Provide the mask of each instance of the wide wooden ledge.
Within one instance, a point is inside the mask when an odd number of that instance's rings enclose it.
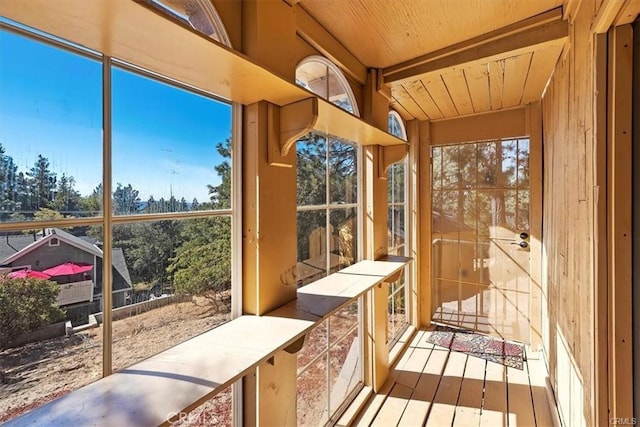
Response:
[[[403,257],[388,257],[383,260],[360,262],[299,289],[298,299],[264,316],[242,316],[162,352],[130,367],[119,371],[8,422],[6,426],[47,426],[56,425],[109,426],[124,425],[149,426],[166,424],[179,413],[191,410],[222,391],[231,384],[254,370],[282,349],[292,353],[300,349],[305,336],[319,323],[334,312],[357,298],[376,285],[389,280],[405,267],[411,258]]]

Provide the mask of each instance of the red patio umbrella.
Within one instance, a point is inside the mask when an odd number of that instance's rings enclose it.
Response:
[[[93,268],[93,264],[83,264],[67,262],[50,268],[43,271],[46,274],[53,276],[58,276],[71,275],[86,272]]]
[[[20,271],[15,271],[8,274],[8,277],[13,279],[24,278],[48,279],[49,279],[50,275],[42,272],[30,270],[18,270]]]

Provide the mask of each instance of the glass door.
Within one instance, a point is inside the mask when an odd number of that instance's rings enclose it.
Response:
[[[482,332],[523,342],[529,342],[530,320],[530,254],[529,250],[530,218],[529,138],[478,142],[432,147],[432,305],[433,321]]]

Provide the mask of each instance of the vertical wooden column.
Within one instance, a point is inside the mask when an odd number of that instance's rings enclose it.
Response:
[[[421,210],[420,195],[420,133],[420,122],[417,120],[411,120],[406,124],[407,138],[409,143],[408,164],[408,187],[409,189],[408,198],[410,241],[407,242],[410,251],[407,255],[414,259],[410,272],[411,276],[410,303],[411,310],[410,319],[410,323],[416,327],[420,327],[421,298],[420,293],[421,267],[422,253],[420,249],[421,233],[420,214]]]
[[[381,155],[380,146],[365,146],[364,151],[365,197],[366,204],[365,221],[365,242],[364,253],[366,259],[377,259],[387,254],[388,247],[387,228],[387,180],[379,177],[379,164]],[[389,362],[387,344],[387,311],[388,283],[383,283],[373,288],[367,295],[365,316],[367,320],[365,338],[365,360],[367,364],[365,381],[377,391],[382,387],[388,375],[389,369]]]
[[[533,351],[537,351],[542,346],[542,308],[543,300],[542,277],[542,194],[543,190],[542,169],[542,119],[540,102],[528,105],[526,112],[527,133],[530,138],[530,163],[529,167],[530,175],[530,284],[530,344]]]
[[[388,202],[387,198],[388,184],[386,177],[380,177],[383,148],[378,145],[364,147],[364,198],[366,206],[365,216],[364,257],[368,259],[377,259],[384,256],[388,253],[388,214],[387,210]],[[375,287],[367,295],[365,314],[366,321],[365,348],[366,374],[365,381],[378,391],[386,381],[389,371],[389,358],[387,346],[387,316],[388,284],[384,283]],[[384,94],[384,89],[380,83],[378,71],[370,68],[364,90],[363,118],[370,124],[386,131],[388,126],[389,101]]]
[[[296,25],[293,8],[283,1],[279,0],[242,0],[242,51],[259,64],[293,82],[295,79]]]
[[[632,180],[632,54],[633,39],[632,28],[629,24],[609,30],[608,134],[608,186],[607,191],[608,201],[609,261],[608,265],[609,301],[609,416],[613,418],[633,418],[632,339],[632,200],[630,196]]]
[[[265,101],[247,106],[244,111],[243,159],[243,314],[262,315],[296,298],[296,168],[270,166],[267,157],[267,137],[269,130],[268,105]],[[273,425],[284,426],[296,424],[296,357],[280,351],[273,360],[273,364],[265,363],[257,368],[256,374],[245,379],[245,401],[244,425]],[[287,155],[295,165],[295,150]]]
[[[420,193],[419,199],[420,207],[419,215],[420,227],[420,281],[419,285],[420,289],[420,327],[430,327],[432,316],[432,303],[431,298],[432,294],[431,273],[431,253],[432,249],[431,236],[432,213],[431,198],[431,145],[430,122],[422,120],[419,124],[419,173],[420,179],[419,183]]]
[[[295,149],[282,158],[294,167],[270,166],[268,160],[268,136],[274,132],[275,121],[270,120],[268,104],[264,101],[245,107],[243,121],[243,314],[262,315],[296,298],[296,264],[297,254]],[[243,0],[242,5],[242,51],[254,61],[291,81],[295,78],[295,55],[296,32],[295,18],[291,6],[280,0]],[[296,356],[280,351],[273,359],[259,366],[254,375],[245,378],[244,397],[244,425],[296,426]]]

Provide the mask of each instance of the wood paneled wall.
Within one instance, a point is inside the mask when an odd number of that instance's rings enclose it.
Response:
[[[543,340],[550,371],[551,381],[556,395],[560,416],[566,426],[601,425],[595,418],[595,378],[597,371],[594,361],[595,326],[596,256],[593,249],[596,236],[594,224],[598,190],[603,196],[605,189],[597,187],[594,165],[599,133],[604,134],[605,129],[598,129],[594,112],[595,92],[595,40],[590,28],[597,8],[597,0],[584,0],[570,19],[570,42],[561,56],[543,99],[544,159],[543,276]]]

